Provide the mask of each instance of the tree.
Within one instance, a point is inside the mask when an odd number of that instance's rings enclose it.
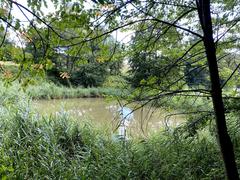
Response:
[[[180,68],[176,67],[170,70],[167,67],[172,60],[175,54],[171,53],[171,58],[168,57],[166,52],[168,51],[164,44],[155,46],[153,43],[156,40],[148,37],[153,33],[156,24],[153,28],[151,24],[144,25],[140,24],[137,28],[137,31],[132,39],[132,42],[130,46],[129,55],[129,61],[131,69],[130,70],[130,74],[132,74],[131,82],[134,87],[140,87],[145,85],[150,86],[154,89],[157,88],[163,88],[168,85],[169,78],[167,77],[171,76],[172,81],[174,76],[179,76],[181,72]],[[174,49],[180,48],[178,44],[173,45],[171,42],[166,39],[166,43]],[[172,37],[176,37],[180,34],[174,28],[171,32]],[[165,72],[171,70],[167,73]]]
[[[217,127],[217,131],[220,147],[224,161],[227,175],[228,179],[239,179],[238,171],[235,160],[233,146],[227,130],[225,115],[225,111],[222,96],[222,88],[220,82],[218,67],[216,53],[216,48],[215,43],[213,38],[213,34],[212,21],[210,9],[210,0],[204,2],[203,0],[199,0],[195,2],[197,3],[198,13],[200,21],[204,36],[203,37],[204,46],[206,51],[211,81],[211,95],[214,108]]]
[[[109,32],[121,28],[135,24],[142,24],[149,27],[155,24],[161,24],[160,28],[154,28],[148,38],[148,42],[152,39],[155,39],[155,44],[161,38],[168,33],[169,30],[173,28],[180,32],[182,37],[192,38],[196,41],[186,49],[182,48],[183,53],[174,61],[169,63],[164,69],[167,74],[184,60],[186,56],[190,54],[191,50],[196,48],[200,44],[204,50],[201,54],[206,54],[205,60],[209,70],[211,88],[202,90],[200,89],[190,90],[178,89],[184,86],[173,86],[174,81],[170,83],[156,95],[146,98],[149,100],[160,98],[163,96],[176,94],[187,93],[197,91],[211,96],[216,121],[216,125],[219,144],[224,162],[228,179],[239,179],[237,168],[235,161],[233,146],[228,133],[226,123],[222,91],[223,87],[220,82],[218,61],[217,54],[220,45],[225,44],[227,39],[231,39],[232,37],[228,38],[226,34],[234,37],[234,30],[237,30],[239,18],[234,14],[234,19],[230,18],[231,12],[235,9],[239,8],[239,4],[235,3],[216,1],[212,2],[212,7],[209,0],[205,1],[201,0],[187,1],[183,3],[180,1],[152,1],[146,2],[136,1],[121,1],[108,15],[114,12],[120,14],[123,20],[120,25],[109,30]],[[213,18],[210,9],[217,12],[223,18]],[[131,4],[132,9],[128,11],[127,4]],[[172,36],[168,36],[164,41],[169,41]],[[106,22],[113,17],[106,16]],[[226,10],[226,13],[220,14],[221,10]],[[220,28],[224,32],[218,35]],[[178,41],[187,41],[180,37]],[[145,52],[149,46],[149,42],[146,47]],[[237,4],[237,8],[233,6]],[[138,18],[130,18],[132,17],[140,17]],[[195,18],[199,16],[199,20]],[[194,27],[187,27],[191,25]],[[197,56],[193,54],[192,56]]]
[[[52,23],[51,25],[55,32],[49,31],[49,29],[45,27],[40,27],[30,25],[26,33],[32,41],[26,43],[26,51],[32,54],[35,63],[45,64],[47,60],[52,62],[52,68],[46,72],[52,81],[68,85],[69,81],[71,84],[76,86],[81,85],[85,87],[99,86],[102,85],[107,76],[112,73],[116,73],[120,71],[122,60],[119,55],[120,51],[120,43],[116,43],[114,38],[110,35],[90,42],[87,42],[79,46],[75,45],[69,45],[68,42],[76,43],[84,38],[89,33],[91,33],[90,18],[91,15],[83,9],[82,10],[76,9],[77,5],[81,6],[81,4],[74,3],[73,5],[68,5],[63,11],[59,11],[47,16],[45,19]],[[69,74],[67,81],[58,76],[62,73],[60,72],[65,72]],[[99,34],[104,30],[100,26],[91,36]]]
[[[48,23],[40,18],[37,1],[29,1],[33,11],[31,11],[34,16],[52,32],[64,41],[64,46],[80,47],[85,44],[97,40],[102,41],[104,37],[119,29],[129,29],[144,32],[146,29],[148,32],[146,37],[143,36],[143,45],[138,47],[135,51],[137,56],[144,54],[150,55],[152,51],[155,52],[160,49],[162,55],[168,59],[161,68],[164,75],[164,83],[161,83],[153,93],[145,95],[141,100],[147,103],[153,100],[160,99],[167,96],[199,96],[199,94],[203,96],[211,97],[216,122],[216,126],[219,144],[223,159],[228,179],[239,179],[237,168],[235,161],[233,146],[227,130],[223,98],[230,98],[226,96],[223,96],[222,92],[239,68],[239,63],[235,66],[232,72],[221,85],[219,67],[220,62],[226,59],[228,53],[227,50],[234,50],[238,41],[239,17],[235,12],[239,12],[240,4],[238,1],[226,1],[214,0],[211,2],[208,0],[191,0],[185,1],[179,0],[143,1],[123,0],[112,3],[111,1],[99,0],[97,6],[92,10],[91,23],[92,28],[88,31],[90,32],[82,38],[71,36],[70,40],[63,37]],[[186,88],[184,68],[188,63],[192,64],[199,63],[202,70],[208,68],[211,87],[191,89]],[[156,83],[156,80],[150,78],[148,82],[144,83],[145,87]],[[16,27],[11,23],[3,18],[2,21],[10,26],[14,29]],[[10,0],[2,2],[21,6],[17,2]],[[98,33],[94,33],[98,28],[103,26],[107,27]],[[59,1],[53,1],[57,4]],[[68,3],[63,1],[64,5]],[[140,93],[144,92],[145,88]]]

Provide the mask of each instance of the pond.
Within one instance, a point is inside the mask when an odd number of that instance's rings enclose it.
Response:
[[[147,135],[151,132],[157,131],[161,129],[166,128],[166,125],[173,127],[177,126],[183,121],[183,117],[179,116],[173,116],[166,122],[165,117],[170,113],[160,108],[155,108],[146,106],[138,109],[133,112],[131,111],[136,108],[136,104],[123,108],[122,109],[118,102],[114,101],[109,102],[102,98],[77,98],[75,99],[65,99],[43,100],[34,100],[33,105],[35,110],[42,115],[57,115],[63,111],[76,118],[80,121],[87,120],[93,124],[102,128],[107,128],[113,131],[117,130],[122,118],[129,120],[128,131],[128,135],[137,134]]]

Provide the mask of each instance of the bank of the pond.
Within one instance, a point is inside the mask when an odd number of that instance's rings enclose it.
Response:
[[[119,89],[103,87],[93,88],[72,87],[58,86],[53,83],[40,83],[42,84],[33,85],[28,87],[26,91],[28,95],[34,99],[55,99],[74,98],[94,98],[98,97],[115,96],[119,96],[117,97],[123,96],[124,91],[123,91]]]
[[[0,88],[0,179],[174,179],[224,179],[224,170],[220,154],[213,132],[209,133],[209,127],[199,130],[198,136],[187,136],[184,132],[179,134],[163,131],[143,139],[132,138],[126,142],[122,142],[112,138],[111,132],[101,130],[87,122],[79,121],[78,119],[72,118],[63,113],[58,116],[43,117],[33,112],[29,103],[28,99],[23,92],[18,91],[16,87],[11,87],[8,89]],[[239,118],[231,118],[230,133],[234,144],[237,164],[240,165],[240,147]]]

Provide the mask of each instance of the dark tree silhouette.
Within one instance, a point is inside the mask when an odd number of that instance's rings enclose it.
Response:
[[[211,17],[210,6],[210,0],[197,0],[196,3],[197,3],[198,13],[201,24],[202,29],[204,34],[203,39],[206,52],[210,75],[211,81],[211,93],[212,101],[214,108],[215,115],[217,128],[217,133],[220,147],[225,166],[226,172],[228,179],[239,179],[238,171],[235,160],[233,146],[227,130],[224,106],[222,96],[222,92],[219,75],[218,68],[215,45],[213,37],[213,33]]]

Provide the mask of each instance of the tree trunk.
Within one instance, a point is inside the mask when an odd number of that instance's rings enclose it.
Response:
[[[223,99],[222,98],[222,93],[220,81],[217,61],[215,44],[213,38],[213,34],[211,17],[210,8],[210,0],[196,0],[199,18],[204,35],[203,39],[206,52],[207,59],[209,68],[211,84],[211,96],[215,114],[217,134],[221,152],[224,162],[226,175],[229,180],[238,180],[239,178],[237,167],[235,160],[233,145],[227,130],[226,120],[225,116]]]

